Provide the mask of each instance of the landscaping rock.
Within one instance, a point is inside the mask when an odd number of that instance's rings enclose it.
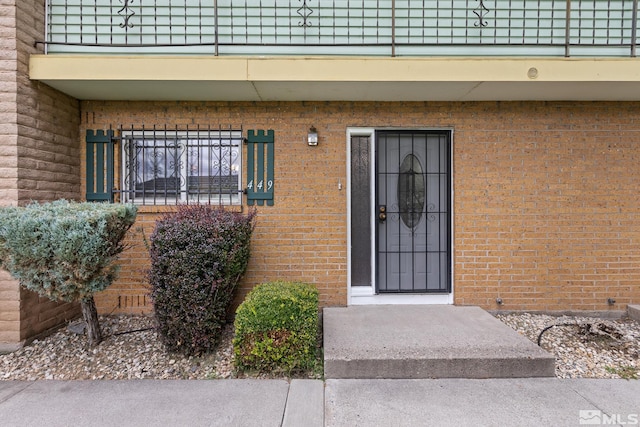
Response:
[[[640,324],[633,319],[625,318],[617,320],[566,316],[558,317],[526,313],[513,313],[511,314],[497,314],[496,317],[535,343],[543,329],[552,325],[559,325],[546,330],[541,339],[541,347],[556,355],[556,377],[563,378],[631,378],[640,375]]]
[[[64,328],[49,336],[12,353],[0,355],[0,380],[28,380],[47,379],[64,380],[87,379],[205,379],[237,377],[233,365],[233,325],[227,325],[223,331],[220,342],[213,353],[200,357],[187,357],[166,352],[153,329],[118,335],[123,332],[154,327],[153,318],[146,316],[107,316],[100,319],[105,340],[95,348],[89,348],[86,338]],[[602,323],[604,319],[575,317],[557,317],[524,313],[512,314],[497,314],[497,318],[535,343],[542,329],[552,324],[571,323],[577,326],[554,327],[544,333],[541,341],[542,347],[556,355],[556,376],[562,378],[632,378],[640,373],[640,324],[633,319],[606,320],[607,324],[613,323],[621,338],[615,339],[597,334],[582,334],[580,325]],[[270,377],[266,373],[255,377]],[[242,374],[246,378],[252,374]]]

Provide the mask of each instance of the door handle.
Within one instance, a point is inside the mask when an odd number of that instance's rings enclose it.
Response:
[[[379,212],[378,217],[380,221],[380,222],[384,222],[386,219],[386,205],[380,205],[379,208]]]

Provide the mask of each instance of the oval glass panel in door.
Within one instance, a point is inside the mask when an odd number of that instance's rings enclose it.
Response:
[[[406,226],[413,229],[419,224],[423,214],[423,209],[426,197],[425,181],[422,166],[418,158],[412,154],[408,154],[403,160],[400,166],[399,173],[397,194],[400,216]]]

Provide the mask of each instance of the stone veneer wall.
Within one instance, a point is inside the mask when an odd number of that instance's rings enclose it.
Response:
[[[40,0],[3,1],[0,5],[2,20],[0,48],[0,205],[23,205],[33,201],[45,202],[63,198],[80,200],[80,181],[79,102],[40,83],[29,81],[28,68],[29,55],[38,51],[33,42],[44,38],[44,1]],[[0,272],[0,345],[14,346],[63,322],[78,315],[79,309],[76,304],[58,304],[24,290],[5,272]]]
[[[17,179],[17,142],[18,136],[17,113],[17,61],[15,15],[16,14],[15,1],[5,2],[0,3],[0,15],[2,19],[0,29],[0,206],[16,205],[18,200]],[[17,285],[6,272],[0,270],[0,351],[3,345],[13,345],[20,341],[20,292]]]

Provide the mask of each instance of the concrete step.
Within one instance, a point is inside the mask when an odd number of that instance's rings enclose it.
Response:
[[[441,305],[372,305],[367,306],[333,307],[325,308],[323,313],[324,335],[324,369],[326,378],[356,378],[360,379],[391,378],[405,379],[420,378],[503,378],[554,377],[555,357],[539,347],[478,307]]]

